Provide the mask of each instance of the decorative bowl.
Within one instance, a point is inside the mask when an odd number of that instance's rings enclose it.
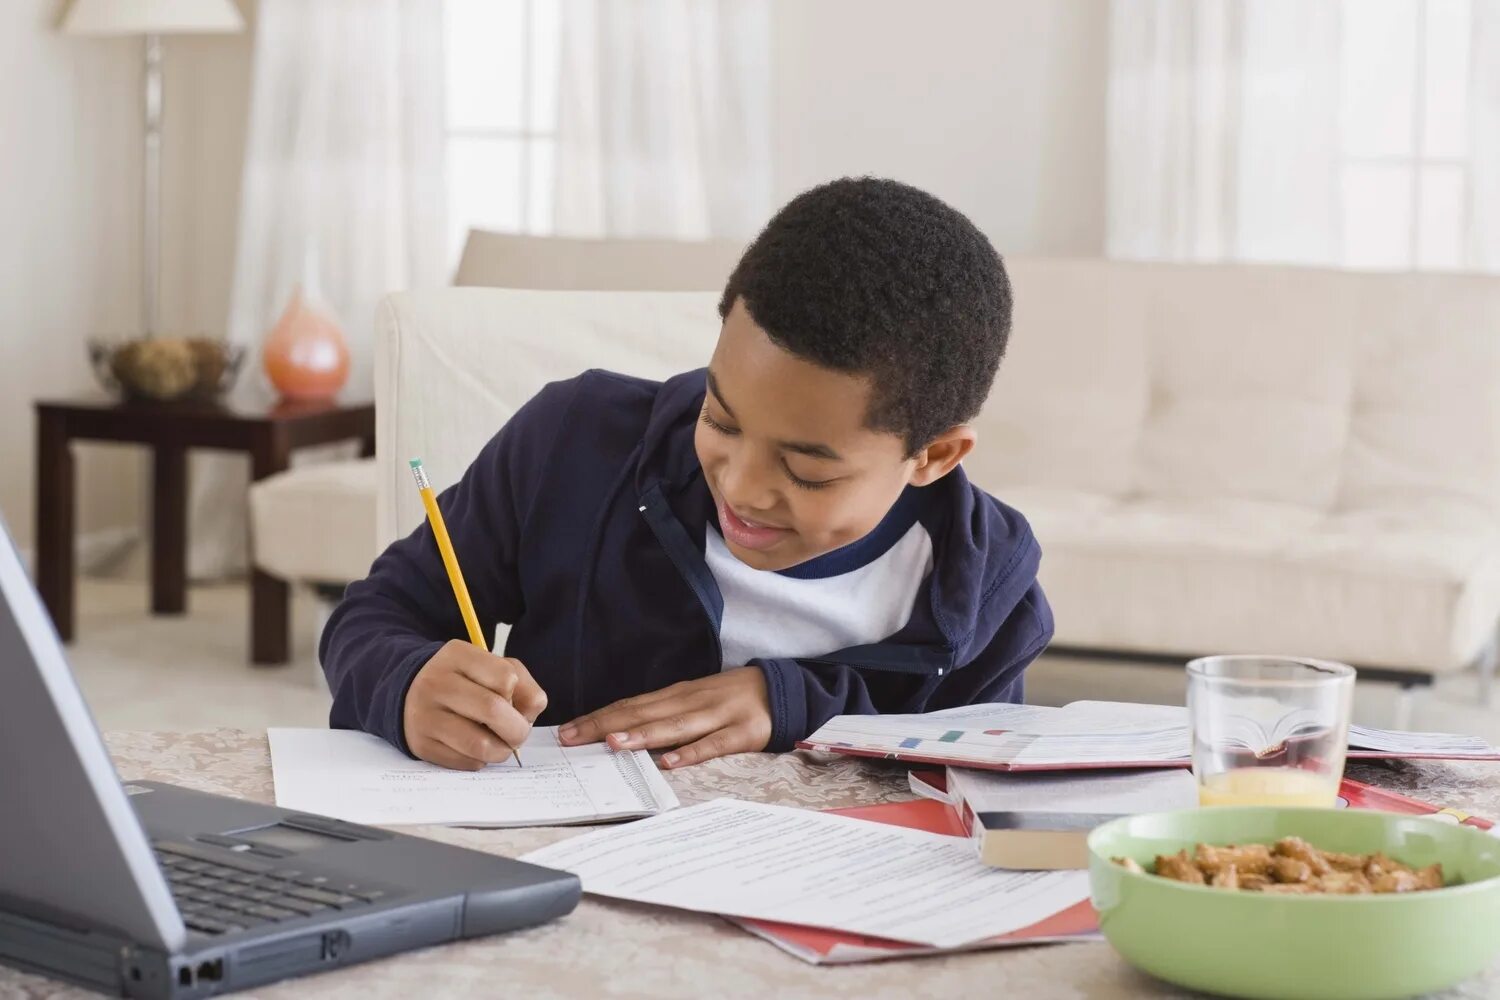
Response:
[[[232,386],[245,357],[244,346],[206,337],[149,337],[113,342],[97,339],[88,344],[90,360],[96,376],[104,386],[130,400],[213,402]]]
[[[1452,825],[1431,818],[1360,810],[1213,807],[1122,818],[1097,827],[1089,837],[1091,891],[1103,934],[1127,962],[1161,979],[1200,991],[1237,997],[1317,999],[1406,997],[1448,987],[1485,969],[1500,953],[1500,839],[1475,827]],[[1194,885],[1128,870],[1110,859],[1126,856],[1149,868],[1156,857],[1199,844],[1269,844],[1294,835],[1324,850],[1357,853],[1381,852],[1412,866],[1442,863],[1446,888],[1397,894],[1311,895],[1265,894]]]

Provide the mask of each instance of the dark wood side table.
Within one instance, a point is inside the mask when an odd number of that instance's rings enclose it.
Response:
[[[187,449],[202,448],[245,452],[250,458],[253,481],[287,469],[292,449],[353,439],[360,440],[363,456],[374,455],[374,404],[281,404],[260,408],[180,403],[164,404],[100,401],[37,401],[36,574],[38,589],[63,640],[71,640],[75,627],[75,474],[71,443],[76,440],[135,443],[152,448],[151,609],[158,614],[182,613],[186,607],[187,501]],[[258,664],[285,663],[289,658],[289,584],[251,567],[251,660]]]

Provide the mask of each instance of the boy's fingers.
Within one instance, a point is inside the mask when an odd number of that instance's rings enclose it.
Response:
[[[547,706],[548,698],[541,687],[519,661],[515,661],[517,670],[515,687],[511,695],[512,704],[530,723],[534,723]]]
[[[472,654],[464,657],[457,665],[459,674],[509,700],[519,683],[519,675],[526,670],[518,661],[496,656],[471,645]]]
[[[502,762],[512,756],[512,749],[487,727],[453,714],[449,714],[434,736],[436,740],[463,757],[476,762],[480,765]]]
[[[570,745],[600,742],[610,733],[628,728],[628,720],[639,716],[640,708],[634,699],[626,699],[585,715],[562,727],[559,734],[564,743]]]
[[[456,770],[474,771],[484,767],[484,762],[467,756],[454,750],[443,742],[428,737],[424,737],[410,743],[410,750],[422,760],[444,767]]]
[[[563,745],[576,745],[603,741],[612,734],[627,732],[653,721],[674,716],[714,702],[712,696],[706,693],[700,680],[675,683],[666,688],[623,699],[584,715],[561,727],[559,736]]]
[[[710,711],[677,711],[657,720],[611,732],[608,738],[609,744],[617,749],[656,749],[678,746],[712,732],[720,726],[722,721],[717,714]],[[615,739],[619,732],[624,732],[625,738]]]
[[[494,692],[512,703],[528,722],[533,722],[545,709],[548,702],[546,694],[521,661],[511,658],[498,657],[483,652],[478,656],[464,659],[458,672],[473,682]]]
[[[513,748],[520,745],[530,732],[531,724],[509,700],[489,688],[477,684],[465,677],[456,677],[438,693],[436,700],[439,705],[458,715],[483,725]]]
[[[662,700],[644,703],[635,699],[626,699],[584,716],[565,726],[561,732],[564,742],[570,744],[598,742],[613,734],[624,733],[651,721],[680,710],[680,705],[674,700]]]
[[[682,767],[745,751],[749,745],[738,727],[716,729],[699,739],[663,756],[660,761],[667,769]]]

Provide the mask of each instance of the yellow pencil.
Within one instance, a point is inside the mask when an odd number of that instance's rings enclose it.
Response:
[[[409,463],[411,468],[456,599],[468,633],[469,642],[482,649],[487,649],[483,634],[437,501],[420,459],[413,458]],[[512,753],[518,766],[522,766],[518,751],[511,746]]]

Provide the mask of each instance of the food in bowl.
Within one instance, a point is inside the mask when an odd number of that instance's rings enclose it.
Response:
[[[1115,856],[1112,861],[1128,870],[1191,884],[1236,890],[1284,894],[1358,894],[1414,892],[1442,888],[1445,884],[1441,862],[1436,862],[1417,869],[1378,852],[1366,854],[1323,851],[1297,836],[1280,838],[1274,845],[1256,844],[1217,846],[1199,842],[1190,856],[1185,848],[1172,855],[1157,855],[1149,871],[1132,858]]]
[[[1104,936],[1128,963],[1176,985],[1211,994],[1268,1000],[1385,1000],[1442,990],[1493,965],[1500,951],[1500,838],[1475,825],[1444,823],[1429,817],[1354,808],[1328,809],[1223,806],[1123,817],[1098,826],[1089,834],[1090,890]],[[1439,862],[1447,885],[1440,890],[1369,894],[1230,891],[1132,871],[1110,859],[1127,856],[1152,869],[1156,856],[1196,855],[1197,845],[1273,845],[1296,836],[1326,852],[1387,856],[1417,870]]]

